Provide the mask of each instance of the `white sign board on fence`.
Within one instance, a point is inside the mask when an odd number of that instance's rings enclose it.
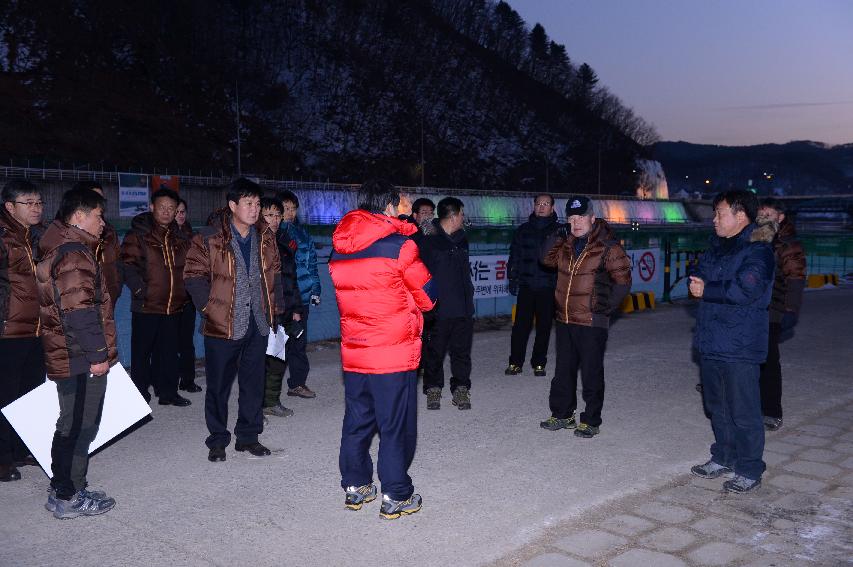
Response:
[[[474,288],[474,299],[501,297],[509,295],[508,286],[508,274],[507,267],[508,255],[485,255],[483,256],[471,256],[469,260],[470,274]]]
[[[119,213],[120,217],[132,217],[149,210],[149,180],[147,175],[137,174],[119,173]]]
[[[660,274],[663,268],[659,265],[660,249],[640,249],[636,250],[626,250],[632,262],[632,282],[636,285],[650,285],[655,284],[660,281]]]
[[[59,405],[56,384],[49,380],[27,394],[3,408],[2,412],[48,476],[52,478],[51,463],[51,448],[59,413]],[[115,364],[110,370],[108,377],[101,423],[96,437],[89,447],[90,454],[151,413],[150,406],[145,401],[121,364]]]

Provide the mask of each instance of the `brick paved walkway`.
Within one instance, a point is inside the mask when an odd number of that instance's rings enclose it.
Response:
[[[496,562],[493,566],[556,567],[605,566],[622,567],[736,566],[757,567],[853,565],[853,404],[840,406],[803,422],[768,434],[764,458],[769,466],[762,485],[755,494],[741,495],[727,494],[720,489],[724,479],[706,480],[686,474],[661,489],[620,498],[583,514],[581,518],[554,526],[537,540]]]

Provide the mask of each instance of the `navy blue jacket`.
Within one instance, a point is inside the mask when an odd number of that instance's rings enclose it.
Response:
[[[424,226],[425,234],[416,241],[420,250],[422,260],[432,275],[437,297],[436,315],[438,319],[473,317],[475,309],[473,296],[474,291],[469,260],[469,244],[465,230],[458,230],[450,236],[443,230],[437,218]]]
[[[303,305],[308,305],[311,295],[321,296],[321,286],[317,263],[317,254],[313,240],[306,227],[300,224],[281,222],[279,229],[279,233],[284,233],[279,239],[290,239],[296,242],[297,247],[295,253],[297,284],[300,292]]]
[[[694,346],[703,358],[732,362],[765,363],[768,348],[769,306],[774,281],[775,259],[771,243],[774,233],[772,227],[750,224],[738,235],[729,239],[712,236],[708,250],[704,252],[692,274],[703,279],[705,283],[704,292],[700,302],[694,338]]]
[[[508,278],[511,286],[518,288],[522,286],[534,289],[555,289],[557,280],[557,271],[540,263],[541,249],[547,237],[556,231],[559,227],[557,214],[553,213],[548,217],[538,217],[534,214],[530,215],[529,220],[521,225],[516,231],[511,244],[508,265]]]

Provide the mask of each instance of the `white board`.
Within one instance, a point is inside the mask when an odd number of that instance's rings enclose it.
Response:
[[[51,463],[51,448],[59,413],[59,405],[56,384],[49,380],[38,387],[2,409],[3,414],[27,446],[47,475],[52,478]],[[90,454],[151,413],[150,406],[145,401],[121,364],[115,364],[110,370],[107,379],[107,385],[101,422],[97,436],[88,448]]]

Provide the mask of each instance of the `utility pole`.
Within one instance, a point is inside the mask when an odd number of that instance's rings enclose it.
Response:
[[[237,128],[237,172],[238,176],[242,176],[241,167],[241,122],[240,115],[239,92],[239,85],[237,81],[235,81],[236,102],[237,108],[236,122]]]
[[[601,195],[601,141],[601,137],[599,137],[598,146],[598,181],[597,185],[598,195]]]

